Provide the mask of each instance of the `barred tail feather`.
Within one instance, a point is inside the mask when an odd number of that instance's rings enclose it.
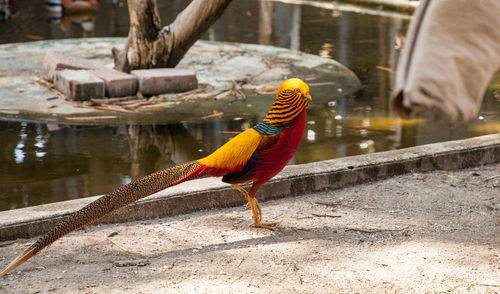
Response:
[[[0,277],[3,276],[11,271],[17,267],[36,254],[36,249],[35,244],[33,244],[29,247],[20,255],[5,267],[0,273]]]
[[[135,181],[119,188],[103,196],[79,210],[68,216],[65,220],[41,237],[0,272],[0,277],[6,274],[51,244],[58,239],[69,233],[79,229],[96,221],[101,218],[122,208],[140,199],[148,196],[186,180],[202,177],[205,174],[206,168],[196,161],[193,161],[157,172]]]

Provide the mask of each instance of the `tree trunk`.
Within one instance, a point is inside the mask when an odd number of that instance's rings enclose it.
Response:
[[[173,23],[162,28],[156,2],[155,0],[128,0],[128,5],[130,21],[130,28],[127,43],[123,51],[113,47],[113,53],[115,61],[115,69],[126,72],[136,69],[158,68],[165,67],[175,67],[189,49],[208,29],[222,14],[232,0],[193,0],[177,17]]]

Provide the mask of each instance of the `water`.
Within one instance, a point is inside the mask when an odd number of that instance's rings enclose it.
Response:
[[[222,17],[203,38],[211,40],[266,44],[289,48],[336,59],[354,71],[364,85],[357,94],[326,104],[312,104],[308,114],[308,125],[303,141],[292,163],[304,163],[347,156],[388,150],[500,132],[500,101],[491,90],[486,94],[480,115],[472,124],[450,126],[446,122],[421,119],[402,121],[389,109],[388,98],[394,82],[393,75],[388,69],[394,69],[399,52],[395,45],[395,34],[404,34],[408,25],[408,17],[391,17],[332,10],[303,5],[296,5],[267,1],[241,1],[235,0]],[[237,133],[253,125],[263,118],[264,112],[261,117],[220,119],[214,118],[201,121],[185,121],[170,125],[103,127],[49,125],[23,122],[0,122],[0,210],[5,210],[46,203],[102,194],[156,170],[198,158],[210,153]],[[102,1],[96,14],[63,19],[49,15],[42,1],[17,0],[11,10],[14,18],[0,23],[0,43],[23,42],[38,39],[50,39],[84,37],[126,36],[128,32],[128,16],[125,1]],[[163,23],[168,24],[189,1],[158,1]]]

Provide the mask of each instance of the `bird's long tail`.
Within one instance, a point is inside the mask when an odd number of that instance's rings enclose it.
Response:
[[[1,271],[0,276],[4,275],[11,271],[18,266],[58,239],[67,234],[92,223],[103,217],[120,209],[140,199],[153,194],[166,188],[187,180],[201,177],[205,174],[206,168],[195,160],[187,163],[166,169],[157,172],[123,186],[114,191],[107,194],[70,215],[58,225],[41,237]]]

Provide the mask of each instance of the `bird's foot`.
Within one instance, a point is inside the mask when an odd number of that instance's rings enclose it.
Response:
[[[248,197],[249,201],[248,204],[251,208],[254,221],[248,226],[253,226],[272,230],[274,229],[273,227],[278,224],[278,222],[264,223],[260,222],[262,221],[262,211],[260,206],[256,198],[254,197]]]
[[[253,226],[261,228],[269,229],[270,230],[274,230],[274,226],[275,226],[279,223],[277,222],[263,223],[259,221],[260,222],[255,222],[255,221],[250,224],[249,225],[249,226]]]

